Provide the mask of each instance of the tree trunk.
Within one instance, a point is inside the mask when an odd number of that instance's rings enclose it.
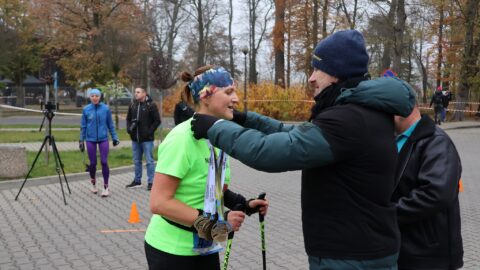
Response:
[[[397,0],[396,17],[397,21],[394,28],[395,41],[394,46],[394,56],[393,63],[392,67],[394,71],[401,75],[402,71],[402,66],[403,44],[403,40],[405,28],[406,15],[405,10],[405,0]]]
[[[179,14],[181,7],[183,3],[183,0],[179,1],[175,1],[173,11],[171,22],[171,24],[168,35],[167,48],[167,58],[166,60],[168,68],[170,75],[172,75],[173,67],[173,57],[174,41],[178,30],[177,27],[177,22],[179,18]]]
[[[205,65],[205,45],[204,28],[203,15],[202,0],[198,0],[197,5],[198,32],[199,36],[198,45],[197,64],[197,68]]]
[[[255,33],[257,19],[256,10],[256,6],[257,0],[249,0],[249,11],[250,33],[250,54],[249,79],[249,83],[257,84],[256,56],[257,54],[256,46]]]
[[[319,6],[318,0],[312,0],[313,7],[312,14],[312,41],[313,47],[315,47],[317,43],[318,39],[318,32],[319,28],[318,24],[319,18],[318,12]]]
[[[454,120],[460,121],[464,120],[464,115],[463,111],[465,108],[465,103],[468,99],[468,91],[472,86],[471,79],[475,74],[475,66],[477,58],[474,55],[475,46],[473,37],[475,30],[475,24],[478,16],[477,12],[480,0],[468,0],[467,5],[465,19],[465,33],[464,50],[460,72],[460,79],[455,108],[456,110],[453,117]]]
[[[233,59],[234,54],[234,50],[232,33],[233,13],[233,0],[229,0],[229,9],[228,13],[229,17],[228,34],[229,48],[229,59],[230,57],[229,66],[230,72],[233,77],[235,77],[234,58]]]
[[[286,85],[287,88],[290,88],[291,68],[291,26],[292,22],[291,20],[292,16],[291,9],[292,4],[290,0],[288,2],[288,8],[287,35],[287,60]]]
[[[275,85],[280,85],[283,89],[285,86],[285,55],[284,51],[285,35],[285,0],[275,0],[275,25],[273,31],[273,43],[275,59]]]
[[[324,2],[322,10],[322,38],[326,38],[328,34],[327,33],[327,28],[328,14],[329,16],[328,10],[329,0],[324,0]]]
[[[15,86],[16,88],[16,106],[19,107],[25,107],[25,89],[22,83],[21,82],[19,83],[17,82]]]
[[[412,51],[413,43],[411,38],[409,38],[408,43],[408,70],[406,82],[411,83],[412,71],[413,71],[412,56]]]
[[[384,48],[384,49],[381,62],[381,71],[390,68],[391,62],[391,55],[392,47],[394,43],[394,36],[390,35],[386,36],[385,35]],[[396,8],[397,4],[397,0],[392,0],[390,4],[390,9],[386,19],[387,27],[390,29],[392,29],[391,33],[394,33],[394,25]],[[393,70],[394,72],[398,72],[397,70]]]
[[[354,0],[354,8],[352,16],[349,15],[346,5],[345,0],[341,0],[339,4],[344,13],[348,23],[350,27],[350,29],[355,29],[356,27],[356,17],[358,4],[358,0]]]
[[[440,85],[441,87],[442,80],[441,82],[442,76],[441,72],[442,67],[443,57],[443,36],[444,16],[444,7],[443,0],[439,8],[439,15],[438,36],[438,45],[437,43],[438,49],[437,47],[438,53],[437,60],[436,81],[436,87],[437,89]]]

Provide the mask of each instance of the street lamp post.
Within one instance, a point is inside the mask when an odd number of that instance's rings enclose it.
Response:
[[[245,47],[241,49],[241,50],[244,55],[244,111],[246,114],[247,110],[247,59],[248,49],[249,48]]]

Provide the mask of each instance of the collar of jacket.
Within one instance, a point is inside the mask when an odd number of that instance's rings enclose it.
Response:
[[[415,145],[417,141],[424,138],[432,136],[435,131],[435,124],[431,118],[427,115],[422,115],[422,116],[416,127],[412,133],[409,137],[399,153],[397,164],[395,187],[396,188],[399,183],[402,176],[407,165]]]
[[[142,101],[134,100],[134,103],[137,104],[150,104],[148,103],[152,102],[152,98],[147,94],[144,101]]]
[[[432,136],[434,134],[435,130],[435,124],[433,120],[427,115],[422,115],[421,118],[416,127],[412,133],[409,138],[411,141],[415,142],[423,138]]]
[[[410,85],[401,79],[389,77],[382,77],[377,79],[362,81],[354,88],[342,89],[341,95],[336,100],[335,105],[348,104],[354,104],[391,114],[406,117],[411,113],[415,104],[415,94]]]
[[[315,105],[311,109],[311,116],[309,120],[313,119],[320,113],[324,110],[330,107],[334,106],[337,99],[341,94],[343,89],[356,87],[360,82],[370,79],[367,77],[363,76],[361,77],[355,77],[347,79],[334,83],[323,90],[318,94],[314,97]]]

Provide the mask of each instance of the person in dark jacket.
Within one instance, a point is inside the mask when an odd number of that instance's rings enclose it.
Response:
[[[443,101],[442,103],[443,107],[442,114],[442,121],[445,122],[446,120],[446,112],[448,109],[449,104],[452,99],[452,94],[448,89],[446,90],[442,90],[443,97]]]
[[[433,95],[429,106],[430,107],[434,106],[434,115],[435,123],[439,125],[441,125],[442,117],[442,113],[444,109],[443,105],[444,101],[444,97],[443,95],[441,86],[439,86]]]
[[[108,106],[101,102],[101,92],[97,89],[90,89],[88,93],[91,103],[85,106],[82,112],[81,125],[79,143],[79,148],[81,152],[85,152],[85,140],[90,163],[89,167],[89,171],[92,187],[91,189],[92,193],[97,194],[98,190],[96,184],[97,145],[99,149],[104,183],[104,188],[101,195],[103,197],[108,197],[110,194],[108,185],[109,181],[109,175],[108,156],[109,152],[108,135],[109,132],[113,142],[113,146],[117,146],[120,142],[115,130],[114,124],[113,124],[111,112]]]
[[[195,111],[183,100],[181,100],[175,105],[174,114],[174,121],[175,125],[177,125],[192,117]]]
[[[309,122],[305,122],[297,126],[287,125],[273,119],[251,112],[245,114],[235,111],[232,121],[219,120],[214,117],[197,114],[193,115],[192,130],[197,138],[208,138],[211,143],[252,168],[269,172],[278,172],[302,169],[302,184],[301,198],[303,230],[306,251],[309,257],[310,269],[395,269],[400,245],[395,206],[390,200],[394,189],[397,154],[395,144],[393,115],[408,116],[413,108],[415,97],[410,85],[396,78],[367,79],[368,56],[362,34],[354,30],[337,32],[323,40],[315,47],[312,63],[314,70],[308,82],[315,88],[315,102]]]
[[[397,135],[397,144],[399,155],[397,166],[397,178],[399,182],[391,199],[396,205],[398,220],[401,233],[401,246],[398,264],[399,269],[408,269],[425,270],[430,269],[443,270],[457,269],[463,266],[463,249],[461,231],[461,222],[458,192],[462,169],[460,159],[454,144],[447,134],[435,124],[429,116],[420,114],[419,108],[415,108],[411,115],[405,118],[399,116],[395,116],[395,124]]]
[[[127,123],[127,129],[132,141],[133,161],[135,168],[135,173],[133,181],[125,187],[128,188],[132,188],[141,187],[142,169],[142,160],[144,155],[146,160],[147,176],[147,190],[151,190],[155,171],[155,162],[153,158],[154,137],[155,131],[161,123],[159,113],[156,105],[147,94],[145,88],[135,88],[135,100],[128,110],[126,119]]]
[[[178,125],[186,120],[190,119],[196,111],[191,107],[187,101],[189,100],[189,96],[188,98],[183,90],[180,95],[180,101],[175,105],[174,112],[174,121],[175,125]]]

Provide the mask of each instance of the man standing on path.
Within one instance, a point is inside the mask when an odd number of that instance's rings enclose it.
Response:
[[[280,172],[292,170],[302,170],[301,191],[302,221],[305,246],[311,270],[328,269],[355,270],[361,269],[396,270],[400,237],[396,218],[395,205],[390,201],[395,185],[395,171],[397,156],[394,133],[394,115],[408,116],[413,109],[415,97],[411,88],[407,83],[395,78],[383,78],[369,80],[367,75],[369,59],[362,34],[356,30],[339,31],[324,39],[316,46],[312,59],[313,72],[309,80],[315,91],[315,104],[309,121],[296,126],[286,125],[274,119],[252,112],[244,113],[234,112],[232,121],[220,120],[212,116],[196,113],[191,124],[195,138],[208,138],[212,144],[250,167],[269,172]]]
[[[145,154],[147,172],[148,184],[147,190],[151,190],[153,180],[155,171],[155,163],[153,158],[154,136],[155,131],[161,123],[159,113],[156,105],[151,98],[146,92],[145,88],[135,88],[135,100],[128,110],[126,121],[127,121],[127,131],[130,135],[132,142],[133,160],[135,168],[135,175],[133,181],[125,187],[128,188],[132,188],[141,187],[142,169],[142,158]]]
[[[429,269],[444,270],[457,269],[463,266],[463,247],[462,243],[460,211],[458,193],[462,168],[460,159],[454,144],[446,133],[436,125],[428,115],[421,115],[417,106],[407,118],[395,116],[395,126],[397,134],[397,146],[399,153],[399,158],[397,164],[397,178],[399,183],[393,195],[392,200],[396,205],[399,226],[401,233],[401,247],[399,256],[398,267],[403,270],[412,269],[424,270]]]

